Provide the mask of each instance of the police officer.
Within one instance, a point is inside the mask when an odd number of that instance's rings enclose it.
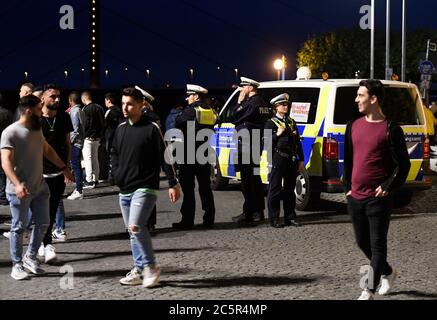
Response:
[[[285,93],[275,97],[270,101],[276,114],[269,120],[265,123],[265,129],[272,130],[272,156],[271,171],[269,177],[269,188],[267,202],[271,227],[277,228],[284,227],[279,223],[280,201],[282,197],[284,210],[284,224],[287,226],[300,226],[296,219],[295,204],[295,195],[294,191],[296,183],[296,178],[298,170],[304,170],[304,158],[303,151],[296,123],[292,118],[288,116],[289,108],[289,95]]]
[[[197,152],[198,147],[206,142],[205,141],[195,142],[195,150],[191,150],[188,146],[192,141],[188,141],[187,135],[188,127],[194,125],[195,134],[202,129],[212,129],[217,120],[217,116],[214,110],[204,102],[208,90],[198,85],[187,84],[187,98],[188,106],[176,118],[175,123],[175,127],[182,130],[184,134],[184,150],[185,148],[184,161],[180,165],[179,178],[183,193],[183,202],[181,207],[182,221],[173,224],[173,228],[180,229],[192,229],[194,225],[195,211],[195,177],[197,178],[199,194],[201,199],[202,208],[204,212],[202,228],[213,228],[215,217],[215,208],[214,199],[210,184],[211,165],[208,161],[204,164],[199,163],[199,159],[194,159],[193,164],[189,158],[193,152]]]
[[[249,132],[250,142],[239,137],[238,146],[238,153],[239,157],[236,171],[240,171],[241,175],[242,191],[244,198],[243,213],[232,218],[241,226],[250,226],[256,220],[264,220],[264,194],[262,182],[258,172],[253,169],[259,169],[259,161],[262,150],[262,139],[261,134],[265,122],[269,117],[269,109],[262,97],[258,94],[257,89],[260,84],[256,81],[245,77],[241,77],[240,92],[237,105],[233,109],[234,124],[239,136],[244,136],[243,130]],[[257,139],[259,144],[259,150],[252,150],[253,139]],[[259,130],[259,135],[254,134],[254,130]]]

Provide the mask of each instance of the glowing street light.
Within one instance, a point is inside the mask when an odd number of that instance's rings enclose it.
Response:
[[[194,75],[194,70],[193,69],[189,69],[191,81],[193,79]]]
[[[280,80],[280,76],[281,70],[285,69],[284,68],[284,66],[283,59],[276,59],[273,64],[274,69],[277,71],[277,80]]]
[[[28,72],[26,71],[24,72],[25,78],[26,82],[28,79]]]
[[[65,79],[67,80],[68,78],[68,72],[66,69],[64,72]]]
[[[110,70],[105,70],[105,77],[108,77],[109,71]]]
[[[151,70],[147,69],[146,70],[147,79],[150,79],[150,71]]]

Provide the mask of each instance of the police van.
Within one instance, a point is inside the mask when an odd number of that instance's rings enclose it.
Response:
[[[296,121],[301,138],[305,159],[305,171],[298,174],[296,186],[296,209],[303,210],[312,208],[320,197],[321,192],[334,193],[342,193],[342,174],[344,153],[345,128],[348,121],[360,117],[355,99],[360,80],[354,79],[321,80],[293,80],[261,82],[258,91],[267,103],[274,97],[282,93],[289,93],[291,102],[290,116]],[[386,93],[382,108],[388,118],[400,124],[404,132],[410,158],[411,168],[406,181],[396,201],[399,206],[407,206],[413,191],[429,189],[433,183],[423,170],[429,166],[430,147],[426,135],[425,118],[418,89],[414,84],[395,81],[383,81]],[[237,103],[240,89],[235,89],[219,113],[219,122],[215,127],[215,132],[210,143],[216,152],[217,162],[213,171],[213,188],[217,190],[226,186],[230,179],[240,179],[239,172],[235,171],[234,161],[237,150],[232,121],[232,109]],[[261,158],[260,169],[262,182],[268,184],[268,171],[267,154],[265,150]]]

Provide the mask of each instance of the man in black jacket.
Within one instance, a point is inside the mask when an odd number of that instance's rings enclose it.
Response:
[[[104,112],[103,107],[93,102],[91,94],[89,91],[84,91],[81,96],[82,102],[84,106],[82,110],[85,116],[85,123],[84,127],[85,133],[85,139],[83,149],[82,151],[85,165],[86,180],[83,184],[83,189],[87,189],[94,188],[98,183],[100,171],[98,156],[98,152],[101,141],[104,135]]]
[[[112,167],[110,159],[110,154],[112,146],[113,139],[115,131],[119,124],[123,122],[124,120],[121,109],[116,103],[117,98],[115,94],[110,92],[105,95],[105,106],[107,109],[104,116],[105,122],[105,146],[104,150],[105,166],[105,170],[107,174],[108,181],[112,184]]]
[[[384,97],[384,87],[380,80],[369,79],[360,82],[359,87],[355,101],[358,105],[359,112],[365,115],[346,126],[344,157],[344,172],[343,177],[349,212],[352,219],[357,244],[370,261],[370,268],[367,281],[359,300],[373,300],[378,285],[381,284],[378,293],[382,295],[386,294],[391,290],[397,274],[396,270],[387,263],[387,240],[392,204],[392,194],[395,189],[400,187],[406,180],[410,167],[409,157],[402,128],[386,119],[381,107]]]
[[[161,164],[164,163],[164,156],[165,148],[163,139],[159,128],[145,118],[142,111],[143,103],[143,96],[140,91],[134,88],[123,89],[122,104],[123,115],[128,119],[116,129],[111,152],[114,179],[120,190],[120,206],[126,228],[128,228],[130,235],[134,267],[119,283],[126,285],[142,285],[148,288],[156,286],[159,281],[160,269],[156,262],[153,251],[151,238],[147,226],[147,221],[156,202],[159,189],[159,176]],[[171,202],[176,202],[180,195],[179,185],[172,167],[166,164],[164,166],[169,182],[169,197]]]
[[[3,107],[3,98],[0,92],[0,136],[4,129],[7,127],[11,124],[12,124],[13,119],[13,115],[11,111]],[[6,176],[0,164],[0,205],[8,205],[9,203],[6,198],[5,187],[6,189]]]

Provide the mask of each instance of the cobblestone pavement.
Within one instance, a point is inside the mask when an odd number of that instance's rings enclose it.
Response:
[[[15,281],[9,276],[11,269],[8,251],[8,239],[0,238],[0,299],[200,299],[204,300],[215,299],[282,299],[356,299],[360,292],[359,284],[360,278],[359,268],[367,262],[355,245],[351,223],[346,211],[343,195],[322,194],[321,207],[322,211],[299,213],[303,226],[298,228],[273,229],[265,223],[251,228],[237,228],[230,218],[240,213],[242,202],[242,197],[237,184],[231,184],[228,190],[214,192],[217,211],[216,228],[212,230],[175,231],[170,229],[171,223],[180,220],[179,210],[181,201],[174,205],[170,204],[165,190],[161,190],[158,206],[157,235],[152,238],[158,261],[162,267],[161,286],[154,289],[121,286],[118,282],[132,266],[129,241],[123,225],[118,205],[118,196],[116,187],[103,186],[93,190],[86,190],[86,199],[74,201],[64,200],[67,213],[68,242],[56,244],[59,261],[56,265],[43,265],[47,272],[44,276],[34,277],[25,281]],[[393,294],[377,299],[437,299],[437,257],[437,178],[434,176],[434,184],[431,190],[417,194],[408,207],[394,211],[389,233],[389,260],[400,272]],[[9,215],[8,207],[0,207],[0,218],[4,221]],[[73,271],[73,282],[67,282],[65,271]],[[201,210],[197,207],[196,222],[201,224]],[[2,232],[9,228],[1,223]],[[72,284],[72,288],[65,288],[65,284]],[[68,186],[67,191],[71,192],[72,187]]]

